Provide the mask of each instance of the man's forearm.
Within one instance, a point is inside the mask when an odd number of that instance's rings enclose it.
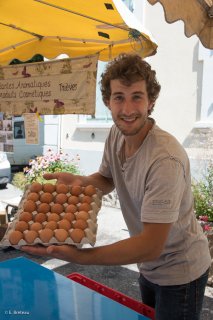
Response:
[[[114,184],[112,179],[107,178],[103,176],[97,172],[97,173],[92,174],[88,176],[82,176],[82,181],[83,185],[93,184],[96,188],[100,189],[103,193],[103,194],[107,194],[114,190]]]
[[[94,248],[90,248],[80,249],[76,252],[74,258],[76,263],[88,265],[92,264],[103,265],[121,265],[144,262],[149,261],[153,261],[159,257],[163,249],[171,227],[171,224],[150,224],[144,223],[144,230],[139,234],[130,238],[125,239],[109,245]]]
[[[112,244],[94,248],[90,248],[80,249],[76,253],[75,258],[74,259],[76,263],[84,265],[123,265],[143,262],[147,261],[151,261],[157,258],[158,252],[151,248],[148,244],[143,242],[140,235],[137,237],[129,238]]]

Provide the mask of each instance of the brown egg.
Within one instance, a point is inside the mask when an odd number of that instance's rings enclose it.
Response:
[[[65,219],[69,221],[70,222],[74,221],[75,220],[75,216],[72,212],[68,212],[64,214],[63,219]]]
[[[66,203],[68,198],[66,194],[62,193],[60,193],[56,195],[55,198],[55,203],[63,204]]]
[[[69,232],[70,237],[73,241],[75,243],[80,243],[83,238],[85,237],[85,232],[81,229],[76,229],[78,228],[74,229],[70,231]]]
[[[66,219],[63,219],[59,221],[58,224],[59,229],[64,229],[68,231],[71,227],[71,223]]]
[[[73,228],[76,229],[76,228],[84,230],[85,229],[88,227],[88,224],[85,220],[81,219],[77,219],[79,220],[75,220],[77,221],[73,223]]]
[[[15,226],[15,230],[21,231],[22,232],[28,229],[29,227],[28,223],[24,221],[20,221],[16,222]]]
[[[35,192],[30,192],[27,197],[27,200],[31,200],[35,202],[39,200],[39,194]]]
[[[50,210],[50,205],[46,203],[42,203],[38,205],[37,211],[40,213],[40,212],[43,213],[48,213]]]
[[[48,243],[50,240],[54,235],[54,233],[52,229],[45,228],[45,229],[39,231],[39,236],[43,243]]]
[[[55,190],[55,185],[54,185],[50,183],[47,183],[43,185],[43,190],[44,192],[53,193]]]
[[[62,184],[56,184],[56,192],[59,193],[64,193],[65,194],[69,192],[69,186],[61,183]]]
[[[91,210],[92,209],[91,205],[85,202],[85,203],[80,204],[80,206],[78,208],[79,211],[87,211],[87,212]]]
[[[80,186],[72,186],[71,189],[71,194],[75,196],[79,196],[82,192],[82,187]]]
[[[35,202],[31,200],[27,200],[24,204],[23,207],[24,211],[31,212],[35,211],[36,209],[36,204]]]
[[[34,217],[34,221],[37,222],[42,223],[47,220],[47,215],[41,212],[39,213],[37,213]]]
[[[45,226],[44,228],[46,229],[47,228],[53,230],[55,230],[57,227],[57,222],[53,220],[49,221],[48,221]]]
[[[79,203],[79,197],[77,196],[72,195],[68,198],[67,203],[70,204],[74,204],[75,205]]]
[[[93,200],[91,196],[83,195],[80,199],[80,200],[82,203],[86,203],[90,204]]]
[[[60,219],[60,215],[59,215],[56,213],[51,213],[48,217],[48,221],[54,221],[58,222]]]
[[[76,215],[76,216],[77,221],[79,219],[88,220],[90,217],[89,213],[85,211],[79,211]]]
[[[32,220],[33,218],[33,214],[29,212],[22,212],[19,217],[19,221],[24,221],[28,222]]]
[[[50,193],[46,192],[42,194],[41,193],[40,200],[43,204],[44,203],[48,203],[48,204],[52,202],[53,200],[53,195]]]
[[[63,212],[64,210],[64,209],[63,205],[62,205],[58,203],[54,204],[51,206],[51,212],[54,213],[58,213],[59,214]]]
[[[29,244],[32,244],[38,236],[38,233],[34,230],[28,230],[24,232],[24,237],[25,241]]]
[[[42,229],[42,224],[39,222],[35,222],[30,225],[30,230],[33,230],[37,232]]]
[[[33,192],[37,192],[37,193],[41,191],[42,189],[42,185],[40,183],[36,182],[35,182],[31,184],[30,191]]]
[[[91,196],[96,193],[96,191],[95,187],[90,184],[84,188],[84,194],[87,196]]]
[[[23,239],[23,233],[17,230],[12,231],[9,235],[9,242],[13,245],[17,245],[20,240]]]
[[[54,235],[56,239],[60,242],[63,242],[67,239],[68,235],[68,231],[67,231],[63,229],[57,229],[54,231]]]
[[[71,204],[69,205],[65,208],[65,212],[69,212],[74,213],[77,211],[77,207],[75,205]]]

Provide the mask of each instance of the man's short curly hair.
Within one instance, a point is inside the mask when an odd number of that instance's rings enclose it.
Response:
[[[161,87],[156,78],[156,71],[152,70],[150,64],[143,60],[139,55],[135,54],[121,54],[112,61],[108,63],[105,70],[101,76],[101,80],[100,82],[103,101],[106,106],[110,98],[111,93],[110,82],[112,80],[118,79],[124,84],[128,86],[138,81],[145,80],[147,89],[148,96],[150,100],[154,104],[159,95]]]

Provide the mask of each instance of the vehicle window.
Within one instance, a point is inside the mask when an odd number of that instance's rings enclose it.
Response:
[[[14,123],[14,139],[24,139],[25,137],[24,122],[25,121],[17,121],[15,122]]]

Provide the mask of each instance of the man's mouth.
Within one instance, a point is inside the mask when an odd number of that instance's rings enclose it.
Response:
[[[135,121],[138,117],[137,116],[131,117],[127,117],[121,116],[120,119],[126,122],[131,122]]]

